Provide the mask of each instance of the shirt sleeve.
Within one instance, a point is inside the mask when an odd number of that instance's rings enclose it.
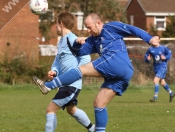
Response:
[[[150,53],[150,49],[148,49],[145,54],[144,56],[144,60],[146,63],[150,63],[150,59],[149,61],[147,58]]]
[[[59,59],[57,54],[52,64],[51,69],[52,71],[56,71],[57,75],[58,76],[60,72],[60,69],[58,59]]]
[[[148,33],[140,28],[138,28],[138,27],[127,24],[120,22],[109,22],[111,23],[107,24],[109,26],[109,30],[112,30],[112,27],[118,35],[119,36],[122,38],[124,37],[131,36],[135,36],[140,38],[146,42],[147,43],[149,43],[150,39],[154,36],[152,36]]]
[[[172,55],[172,54],[171,50],[167,47],[164,47],[165,52],[165,56],[167,61],[171,59]]]
[[[91,36],[86,39],[84,44],[75,43],[77,42],[75,40],[73,46],[74,53],[78,56],[89,55],[90,54],[97,53],[97,50],[95,46],[94,45],[94,38]]]

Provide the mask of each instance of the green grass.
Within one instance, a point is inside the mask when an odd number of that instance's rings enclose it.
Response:
[[[108,113],[109,119],[107,128],[107,132],[175,132],[175,100],[171,103],[169,103],[169,96],[167,92],[162,88],[160,88],[158,103],[150,103],[149,100],[153,95],[153,86],[151,85],[143,86],[145,87],[131,85],[122,97],[115,97],[108,105]],[[31,84],[32,85],[17,85],[13,86],[7,85],[0,85],[0,132],[44,132],[45,120],[45,110],[48,104],[56,93],[56,90],[51,91],[48,95],[42,95],[36,86]],[[57,113],[58,125],[56,131],[59,132],[86,132],[87,130],[81,126],[70,116],[65,111],[61,110]],[[78,107],[86,111],[90,119],[94,122],[93,101],[99,89],[94,89],[84,88],[81,92],[79,96],[79,102]],[[175,92],[174,86],[171,86]]]

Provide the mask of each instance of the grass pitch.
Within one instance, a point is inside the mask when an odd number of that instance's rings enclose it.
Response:
[[[116,96],[108,105],[108,113],[109,119],[107,128],[105,132],[175,132],[175,98],[172,103],[169,103],[169,95],[161,86],[159,94],[158,102],[154,103],[150,103],[149,99],[153,97],[153,85],[139,86],[130,85],[127,91],[120,97]],[[32,84],[28,85],[17,85],[13,86],[7,85],[0,85],[0,132],[44,132],[45,120],[45,110],[48,104],[56,93],[56,90],[51,91],[48,95],[43,95],[36,86]],[[87,132],[87,130],[76,122],[73,118],[66,113],[66,111],[60,110],[57,114],[58,124],[56,132]],[[93,101],[99,89],[92,89],[88,85],[83,88],[80,94],[78,107],[84,110],[92,121],[94,123]],[[174,86],[171,86],[172,90],[175,91]]]

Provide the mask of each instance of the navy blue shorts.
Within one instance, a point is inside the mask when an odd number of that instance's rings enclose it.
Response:
[[[127,88],[132,77],[133,73],[133,69],[129,59],[127,52],[119,53],[120,55],[116,54],[118,53],[104,55],[100,57],[96,60],[92,62],[93,65],[96,70],[103,75],[104,79],[104,83],[102,84],[101,88],[109,88],[116,92],[116,95],[120,95],[121,96],[122,94]]]
[[[71,86],[62,86],[64,87],[60,87],[54,98],[52,100],[55,104],[56,102],[56,104],[64,109],[66,106],[73,105],[77,105],[78,101],[77,98],[79,94],[80,91],[81,90]]]

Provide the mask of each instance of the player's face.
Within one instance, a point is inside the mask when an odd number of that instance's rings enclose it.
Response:
[[[98,21],[94,21],[90,18],[87,18],[85,21],[85,25],[89,33],[93,36],[98,36],[100,33],[101,31],[100,24],[102,24]]]
[[[56,26],[57,31],[57,35],[61,35],[62,32],[61,27],[59,23],[57,23]]]
[[[152,45],[152,46],[157,47],[160,45],[160,40],[159,36],[154,36],[154,42],[157,42],[153,44]]]

